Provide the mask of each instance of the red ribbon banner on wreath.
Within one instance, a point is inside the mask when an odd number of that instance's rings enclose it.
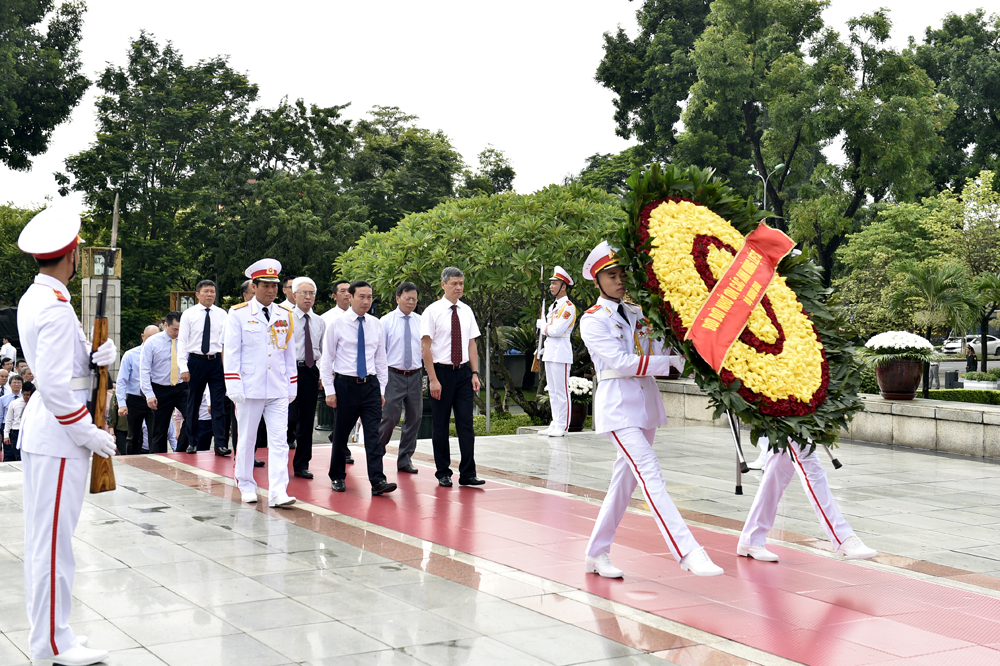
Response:
[[[743,247],[725,273],[718,281],[687,332],[685,339],[691,340],[701,356],[716,372],[720,371],[727,353],[746,326],[753,308],[758,305],[775,276],[777,264],[794,248],[795,242],[782,232],[761,224],[746,237]]]

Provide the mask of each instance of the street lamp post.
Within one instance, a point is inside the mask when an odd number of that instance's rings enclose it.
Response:
[[[748,175],[754,175],[761,179],[763,184],[763,210],[767,212],[767,204],[766,200],[767,194],[767,184],[771,176],[772,176],[779,171],[785,168],[785,163],[780,163],[765,177],[760,175],[757,171],[755,167],[752,167],[750,171],[748,171]]]

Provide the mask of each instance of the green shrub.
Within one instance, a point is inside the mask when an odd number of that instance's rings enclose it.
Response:
[[[486,418],[484,414],[474,416],[474,430],[476,436],[499,435],[509,435],[516,434],[518,427],[537,425],[544,425],[540,423],[534,423],[529,415],[524,414],[512,415],[493,412],[490,425],[490,433],[486,433]],[[456,438],[457,432],[453,421],[450,426],[450,435]]]
[[[1000,368],[993,368],[984,373],[979,371],[963,373],[960,377],[973,381],[996,381],[1000,380]]]
[[[880,391],[877,382],[875,368],[868,364],[863,364],[861,371],[861,382],[858,391],[861,393],[871,393],[878,394]]]
[[[953,401],[991,405],[1000,405],[1000,391],[996,390],[940,389],[938,390],[929,390],[929,398],[937,400]]]

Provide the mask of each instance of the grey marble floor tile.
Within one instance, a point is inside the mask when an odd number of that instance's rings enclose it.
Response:
[[[171,587],[172,591],[194,604],[203,608],[207,608],[230,604],[279,598],[282,594],[250,578],[227,579],[204,581],[194,583],[176,584]]]
[[[378,651],[390,646],[340,622],[333,621],[325,623],[291,627],[255,632],[254,637],[275,651],[297,662],[335,657],[342,655]]]
[[[457,640],[479,636],[479,632],[435,614],[420,609],[407,612],[374,616],[374,615],[346,618],[342,622],[375,639],[392,647],[397,648],[429,643]]]
[[[181,597],[174,591],[161,587],[148,587],[117,592],[96,591],[74,592],[78,598],[105,618],[112,619],[194,608],[193,604]]]
[[[173,643],[184,640],[195,640],[240,633],[239,629],[203,609],[193,608],[189,609],[137,616],[124,616],[111,621],[121,630],[133,638],[141,645],[147,647],[160,644]]]
[[[199,560],[183,562],[175,562],[138,567],[133,570],[164,586],[169,586],[177,584],[242,577],[241,573],[217,563],[207,559]]]
[[[455,641],[426,644],[412,647],[408,650],[413,656],[423,662],[437,666],[495,666],[499,664],[506,666],[551,666],[554,662],[543,660],[492,638],[486,636]]]
[[[250,636],[241,633],[237,634],[151,646],[148,650],[170,666],[232,666],[236,663],[240,666],[283,666],[289,663],[289,659]]]
[[[217,606],[210,608],[213,614],[242,631],[253,634],[259,631],[284,627],[331,622],[331,617],[297,601],[286,597],[273,599]]]
[[[368,616],[381,615],[417,610],[415,606],[375,589],[352,583],[350,587],[341,592],[324,594],[297,596],[295,600],[339,620]]]

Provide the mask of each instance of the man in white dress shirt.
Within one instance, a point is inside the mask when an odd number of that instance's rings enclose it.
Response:
[[[9,358],[15,361],[17,355],[16,348],[13,346],[9,337],[5,335],[3,338],[3,343],[0,347],[0,358]]]
[[[268,497],[270,507],[287,507],[295,503],[296,499],[287,495],[288,475],[287,416],[288,404],[296,398],[297,382],[296,352],[291,311],[285,305],[273,303],[278,291],[281,264],[269,258],[254,263],[244,272],[256,285],[255,298],[231,308],[226,322],[224,336],[224,365],[227,393],[235,405],[239,434],[235,465],[235,475],[242,501],[249,504],[257,501],[257,485],[253,475],[257,425],[262,417],[266,425],[268,441]]]
[[[384,335],[380,321],[368,312],[372,303],[372,287],[366,281],[356,281],[350,285],[351,310],[335,319],[326,329],[321,366],[321,376],[326,392],[326,403],[338,411],[329,475],[335,492],[346,492],[344,451],[349,433],[360,416],[364,436],[368,473],[372,495],[380,496],[396,489],[397,485],[387,481],[383,471],[383,459],[385,452],[378,435],[388,371],[386,359]]]
[[[186,409],[188,401],[188,385],[180,380],[178,338],[180,327],[181,312],[171,311],[166,316],[164,330],[148,339],[142,346],[140,361],[140,390],[147,400],[148,407],[154,411],[153,429],[150,434],[149,453],[164,453],[168,451],[167,440],[168,429],[175,408]]]
[[[667,423],[665,410],[653,376],[669,375],[671,367],[683,368],[683,357],[663,353],[662,344],[649,338],[650,327],[640,307],[622,302],[625,295],[625,269],[607,242],[602,242],[591,253],[583,266],[583,278],[593,280],[600,293],[598,301],[581,318],[581,333],[600,379],[594,401],[594,432],[607,434],[617,453],[610,486],[600,510],[586,552],[585,571],[613,578],[623,577],[623,571],[611,564],[610,553],[617,527],[627,508],[636,486],[640,484],[655,521],[670,551],[683,569],[700,576],[722,575],[723,570],[714,564],[688,528],[666,490],[659,462],[652,445],[657,427]]]
[[[289,405],[289,430],[295,427],[297,444],[293,461],[294,476],[311,480],[313,476],[309,469],[312,453],[312,442],[320,378],[320,363],[326,324],[312,309],[317,293],[316,283],[308,277],[298,277],[293,281],[292,290],[296,305],[292,310],[298,369],[297,398]]]
[[[573,353],[571,337],[577,316],[575,305],[568,299],[567,289],[574,284],[567,270],[557,265],[550,280],[550,293],[555,299],[547,314],[546,318],[537,320],[536,325],[545,337],[543,360],[545,364],[547,386],[552,414],[550,427],[537,433],[544,436],[563,437],[569,428],[570,400],[568,382],[573,361]]]
[[[331,294],[336,304],[321,315],[321,316],[328,330],[334,319],[347,312],[351,307],[351,297],[349,292],[350,282],[346,280],[341,279],[334,282],[332,287]],[[337,416],[337,409],[333,408],[334,418],[333,428],[328,437],[331,444],[335,443],[336,422]],[[346,464],[353,464],[354,460],[346,442],[343,445]],[[326,394],[324,389],[324,399]]]
[[[211,407],[211,421],[214,438],[216,456],[227,456],[232,452],[226,445],[225,412],[225,383],[222,359],[223,331],[227,317],[226,311],[215,305],[217,291],[215,283],[210,280],[201,280],[195,285],[198,304],[189,308],[182,314],[177,344],[178,350],[178,365],[181,381],[188,383],[188,404],[180,409],[184,412],[188,438],[187,454],[197,453],[201,437],[199,416],[203,395],[207,386],[209,391]]]
[[[414,311],[418,301],[418,289],[413,282],[402,282],[395,291],[397,308],[380,318],[385,333],[388,368],[389,372],[379,433],[383,448],[387,447],[405,405],[405,417],[398,446],[397,471],[416,474],[418,470],[412,463],[412,456],[416,449],[417,434],[422,420],[423,406],[422,363],[420,329],[421,316]]]
[[[437,479],[442,487],[453,487],[449,433],[450,419],[453,409],[460,448],[459,483],[465,486],[483,485],[485,481],[477,477],[474,456],[475,436],[473,422],[474,395],[480,388],[478,352],[475,339],[481,335],[474,314],[468,305],[459,300],[464,292],[464,273],[456,267],[447,267],[442,271],[441,282],[444,296],[427,307],[422,314],[421,325],[422,353],[429,380],[433,424],[432,437]]]

